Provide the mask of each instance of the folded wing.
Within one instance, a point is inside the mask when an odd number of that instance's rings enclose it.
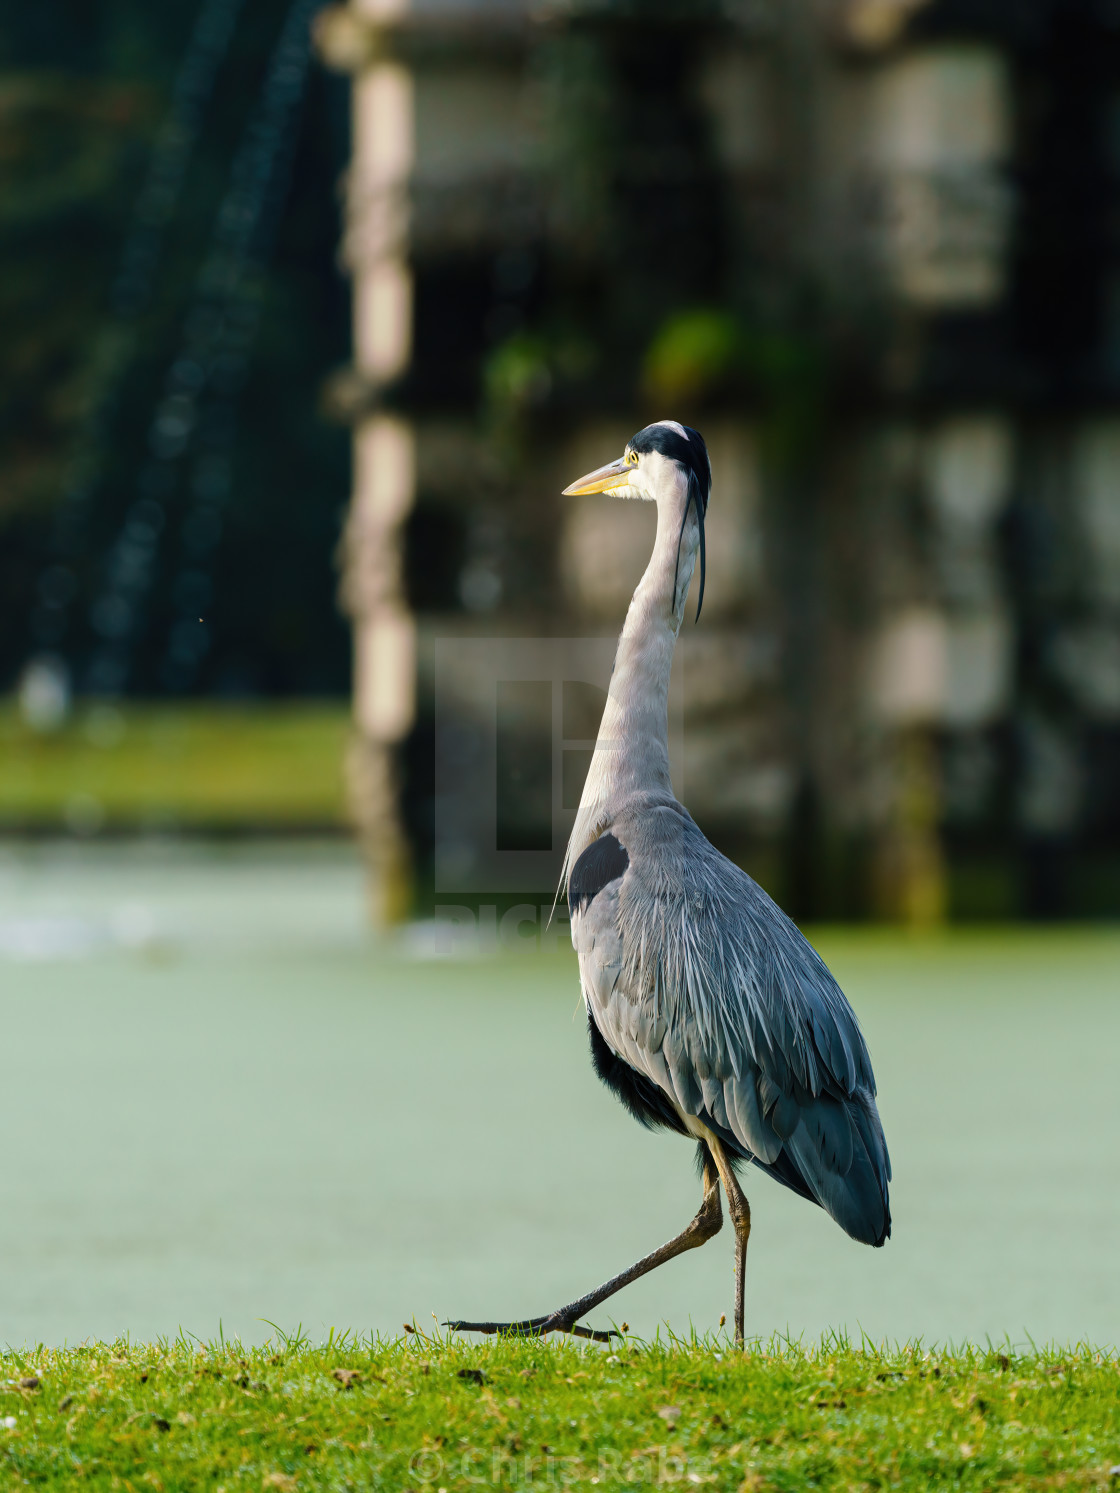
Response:
[[[753,880],[714,849],[675,800],[645,800],[630,807],[574,866],[568,891],[588,1015],[610,1052],[669,1102],[672,1111],[714,1131],[736,1157],[753,1162],[799,1194],[820,1204],[854,1239],[880,1246],[890,1234],[888,1153],[875,1102],[875,1084],[867,1049],[854,1013],[832,975],[801,933]],[[648,1122],[668,1123],[654,1112]]]

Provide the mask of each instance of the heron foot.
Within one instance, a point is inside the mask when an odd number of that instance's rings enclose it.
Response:
[[[623,1334],[616,1329],[596,1330],[578,1324],[574,1316],[562,1310],[535,1318],[512,1322],[488,1322],[446,1321],[442,1325],[453,1331],[466,1331],[514,1336],[542,1336],[551,1332],[561,1332],[599,1342],[608,1342],[615,1337],[622,1338]]]
[[[518,1336],[542,1336],[551,1332],[560,1332],[602,1343],[625,1337],[618,1329],[598,1330],[579,1325],[579,1321],[633,1281],[687,1250],[700,1246],[720,1231],[722,1220],[719,1192],[719,1170],[706,1144],[703,1148],[704,1195],[698,1213],[680,1234],[598,1288],[547,1315],[515,1322],[470,1322],[458,1320],[442,1323],[451,1330]]]

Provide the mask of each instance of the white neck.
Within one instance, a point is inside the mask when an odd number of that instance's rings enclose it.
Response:
[[[675,468],[670,491],[657,494],[657,530],[650,562],[634,593],[619,640],[605,711],[566,855],[563,875],[565,879],[576,859],[597,838],[624,800],[637,792],[659,791],[672,795],[668,747],[668,695],[672,659],[697,555],[699,526],[691,511],[681,535],[681,520],[687,496],[686,480]]]

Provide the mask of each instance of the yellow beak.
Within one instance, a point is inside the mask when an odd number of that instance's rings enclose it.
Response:
[[[589,473],[564,489],[562,495],[580,495],[606,491],[627,485],[632,468],[625,458],[619,459]]]

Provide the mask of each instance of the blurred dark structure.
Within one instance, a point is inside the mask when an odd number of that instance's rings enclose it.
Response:
[[[1111,0],[748,0],[530,5],[520,0],[183,0],[93,8],[46,0],[6,10],[0,43],[5,355],[0,372],[0,676],[48,726],[73,691],[93,696],[345,694],[351,653],[333,569],[353,451],[353,496],[343,535],[342,602],[352,618],[355,733],[349,773],[381,918],[401,917],[429,878],[433,832],[433,642],[440,637],[569,637],[615,633],[648,550],[650,517],[604,500],[564,503],[558,490],[653,417],[689,419],[709,438],[715,472],[708,601],[679,652],[686,719],[682,795],[709,833],[802,918],[1104,915],[1120,909],[1120,248],[1114,217],[1120,166],[1120,8]],[[524,812],[499,828],[512,846],[548,835],[532,743],[511,767]],[[514,711],[526,740],[535,732],[528,693]]]
[[[350,639],[336,606],[333,557],[350,477],[347,435],[323,417],[318,397],[324,373],[349,355],[349,293],[336,268],[339,215],[336,186],[350,143],[345,83],[313,64],[308,35],[317,0],[124,0],[111,6],[45,0],[32,6],[6,5],[0,35],[0,170],[3,180],[0,264],[5,333],[0,392],[0,687],[12,688],[31,659],[25,683],[33,701],[67,695],[343,695],[347,689]]]
[[[703,826],[801,918],[879,915],[921,924],[947,916],[1114,914],[1120,905],[1120,250],[1113,219],[1120,162],[1120,9],[1109,0],[831,0],[725,0],[725,4],[578,3],[537,10],[512,0],[357,0],[321,12],[316,37],[324,60],[352,76],[354,135],[344,255],[354,281],[355,361],[329,395],[355,428],[356,480],[346,544],[345,597],[355,625],[357,741],[351,779],[383,917],[406,906],[412,858],[423,868],[432,843],[431,641],[442,633],[523,636],[614,631],[648,552],[649,528],[619,504],[560,502],[563,482],[616,453],[637,425],[671,415],[705,431],[715,472],[705,624],[683,636],[679,658],[687,707],[683,796]]]

